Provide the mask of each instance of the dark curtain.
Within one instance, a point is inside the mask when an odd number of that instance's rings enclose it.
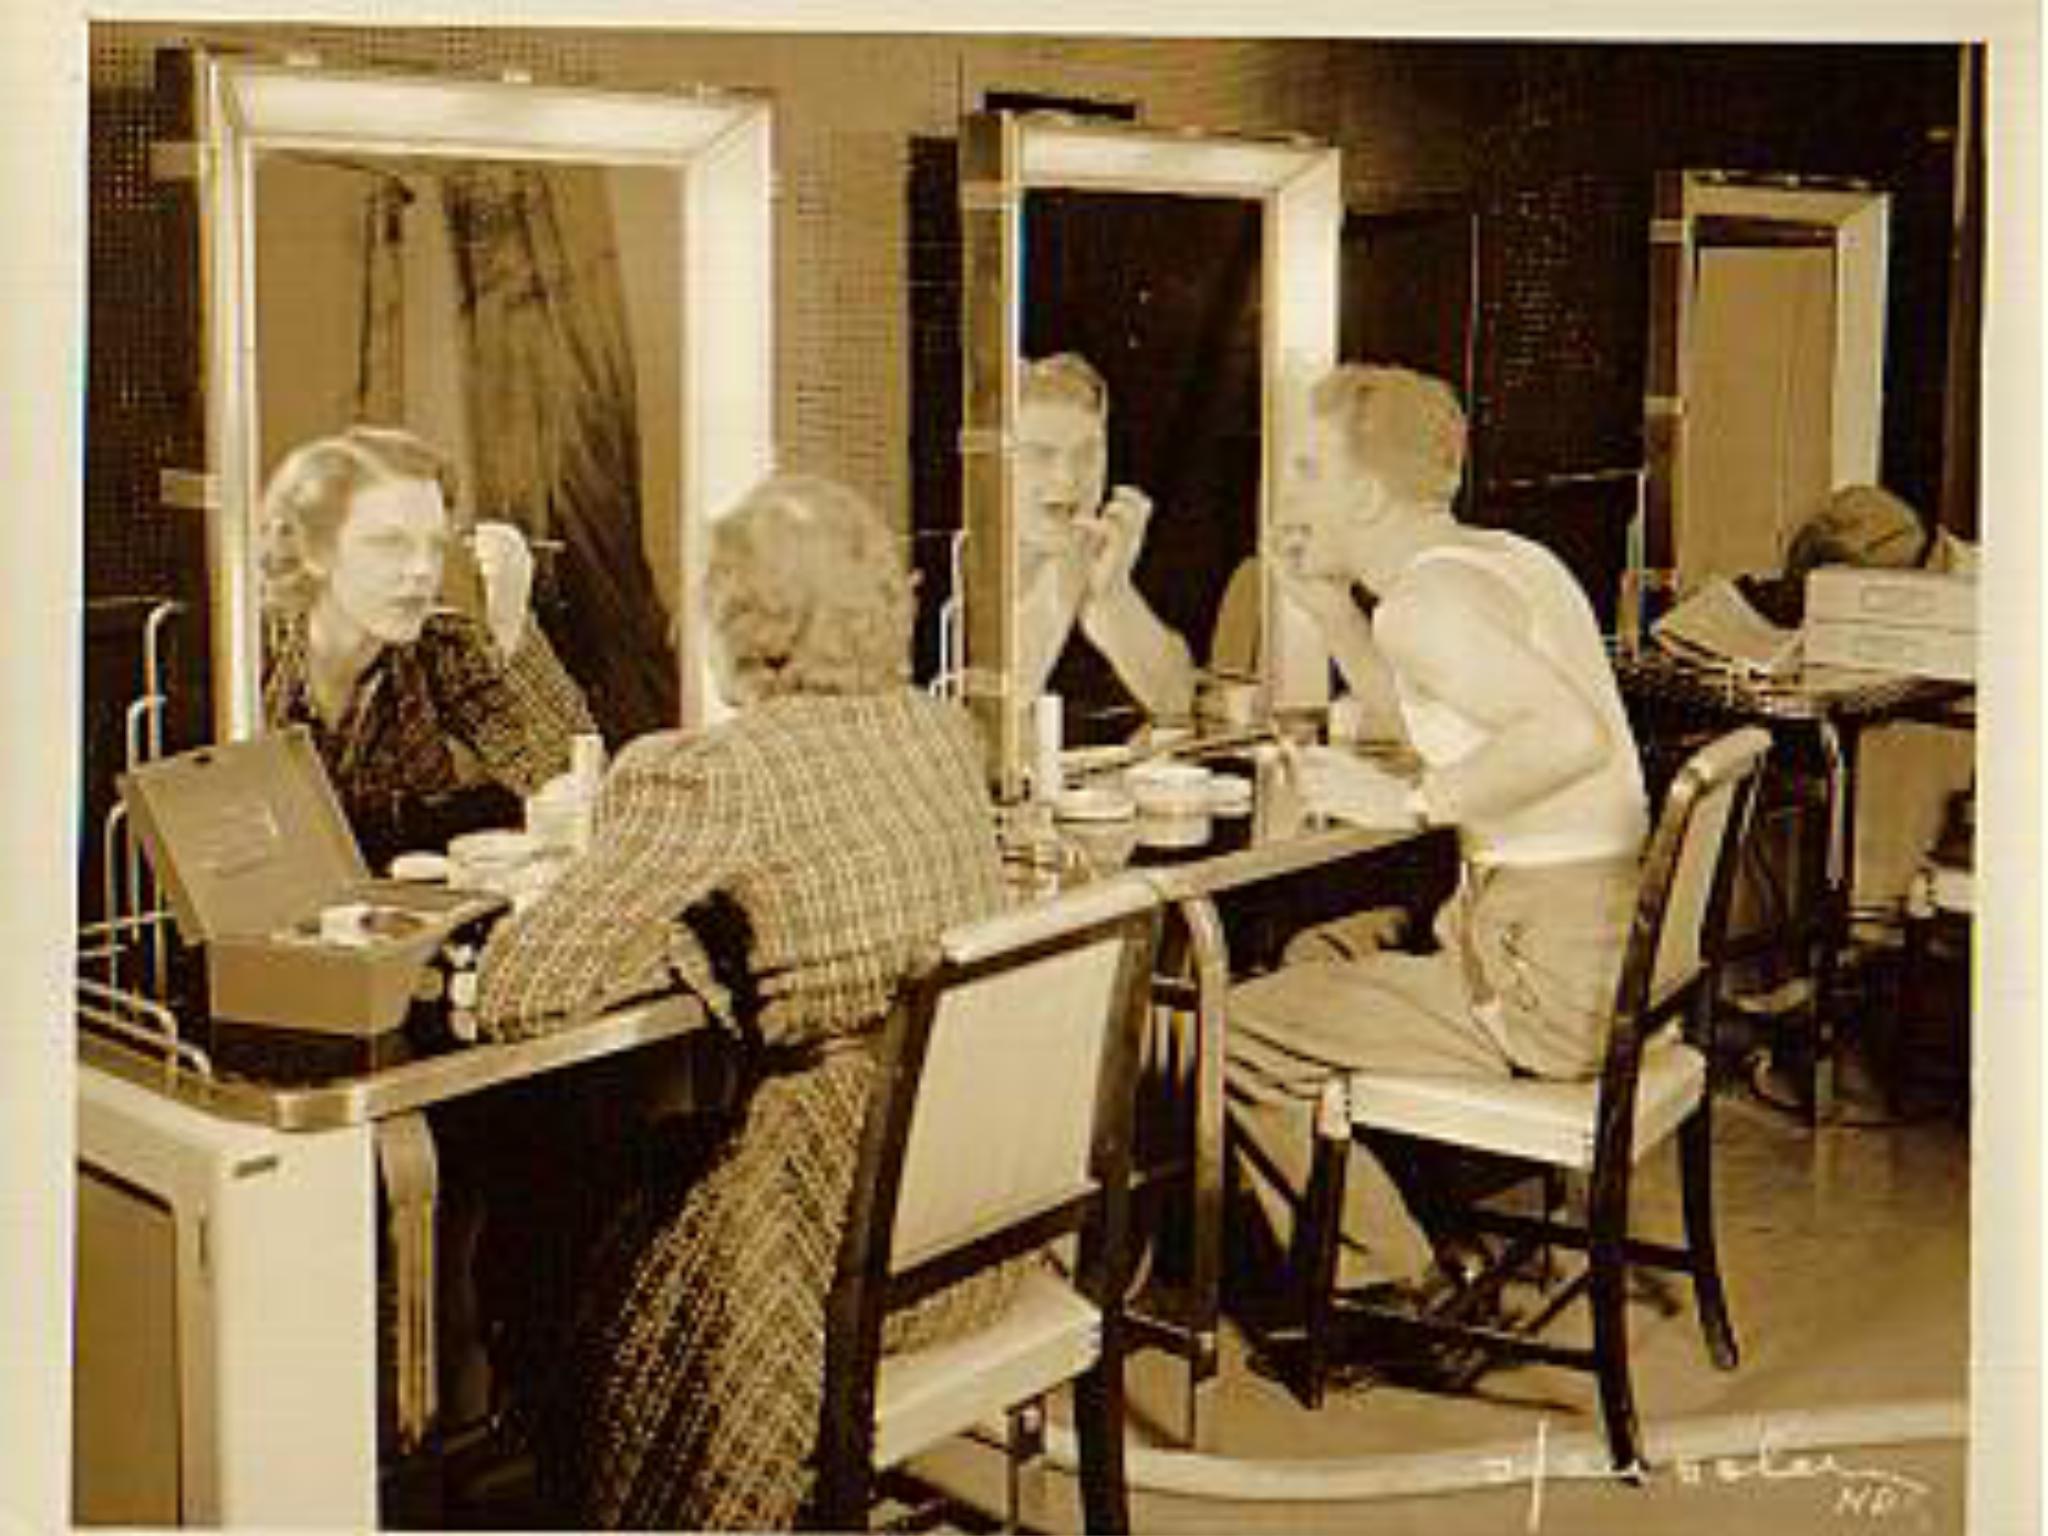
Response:
[[[393,179],[375,182],[362,204],[362,273],[354,420],[385,425],[404,421],[404,285],[405,215],[413,197],[400,181]]]
[[[443,189],[459,287],[477,516],[512,521],[536,540],[560,540],[555,603],[540,617],[582,689],[608,742],[615,744],[678,719],[678,676],[668,614],[656,590],[642,546],[637,399],[614,232],[602,171],[593,168],[477,163],[451,170]]]

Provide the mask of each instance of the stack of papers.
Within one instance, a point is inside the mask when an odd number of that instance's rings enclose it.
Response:
[[[1801,632],[1773,624],[1757,611],[1727,577],[1714,577],[1652,625],[1652,637],[1662,650],[1688,661],[1763,676],[1777,676],[1798,670],[1801,660]]]

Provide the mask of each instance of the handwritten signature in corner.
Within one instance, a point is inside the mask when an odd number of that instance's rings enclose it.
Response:
[[[1832,1509],[1836,1516],[1881,1520],[1906,1511],[1932,1492],[1931,1485],[1909,1476],[1880,1468],[1845,1465],[1833,1452],[1788,1455],[1767,1423],[1760,1426],[1755,1455],[1676,1458],[1674,1465],[1681,1486],[1832,1479],[1837,1484]],[[1552,1461],[1548,1447],[1548,1419],[1538,1421],[1534,1450],[1525,1470],[1517,1456],[1490,1458],[1483,1464],[1489,1481],[1499,1486],[1527,1477],[1532,1491],[1525,1529],[1532,1536],[1541,1529],[1545,1488],[1552,1474],[1579,1480],[1645,1481],[1652,1470],[1641,1464],[1621,1469],[1583,1453]]]

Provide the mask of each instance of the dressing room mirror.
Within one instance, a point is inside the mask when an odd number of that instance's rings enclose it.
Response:
[[[966,119],[960,149],[965,310],[963,427],[965,690],[984,723],[1004,788],[1016,789],[1028,743],[1031,702],[1044,691],[1061,695],[1068,744],[1126,739],[1167,718],[1178,722],[1213,681],[1253,692],[1261,709],[1322,701],[1328,665],[1308,616],[1272,602],[1263,549],[1292,415],[1282,401],[1336,359],[1342,193],[1338,151],[1301,140],[1235,138],[1004,112]],[[1127,587],[1134,601],[1094,606],[1103,592]]]
[[[306,65],[200,55],[191,73],[198,136],[207,368],[212,646],[217,733],[225,740],[262,730],[264,669],[281,633],[260,573],[262,488],[290,449],[358,423],[407,427],[450,458],[457,488],[440,602],[481,612],[482,570],[467,529],[497,522],[519,529],[533,555],[531,612],[610,742],[717,713],[693,603],[707,525],[770,468],[773,455],[771,152],[769,106],[749,95],[600,92],[525,82],[332,72]]]

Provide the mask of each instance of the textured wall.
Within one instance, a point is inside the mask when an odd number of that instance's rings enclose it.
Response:
[[[1468,198],[1482,215],[1480,365],[1476,388],[1482,471],[1498,481],[1632,463],[1637,457],[1648,174],[1678,164],[1866,176],[1897,191],[1894,364],[1886,434],[1887,476],[1920,500],[1938,475],[1949,130],[1953,124],[1953,50],[1680,47],[682,33],[528,30],[117,26],[93,29],[91,588],[96,593],[152,590],[194,555],[189,538],[153,511],[150,409],[164,362],[148,321],[156,272],[129,258],[148,206],[146,113],[151,49],[164,42],[307,48],[333,63],[478,71],[518,68],[537,78],[650,89],[694,82],[765,90],[776,100],[780,146],[779,431],[787,464],[845,477],[907,521],[913,431],[911,281],[944,279],[946,252],[914,260],[911,163],[990,89],[1131,102],[1150,123],[1333,136],[1345,146],[1350,200],[1376,208],[1443,196]]]
[[[1351,204],[1380,208],[1462,201],[1480,220],[1478,331],[1474,389],[1474,517],[1544,537],[1573,564],[1602,608],[1611,601],[1642,456],[1641,435],[1650,189],[1659,169],[1723,169],[1859,179],[1893,194],[1882,479],[1920,507],[1940,506],[1958,50],[1943,46],[1712,46],[1350,42],[1338,46],[1339,114]],[[1962,508],[1957,523],[1972,527],[1975,508]]]

